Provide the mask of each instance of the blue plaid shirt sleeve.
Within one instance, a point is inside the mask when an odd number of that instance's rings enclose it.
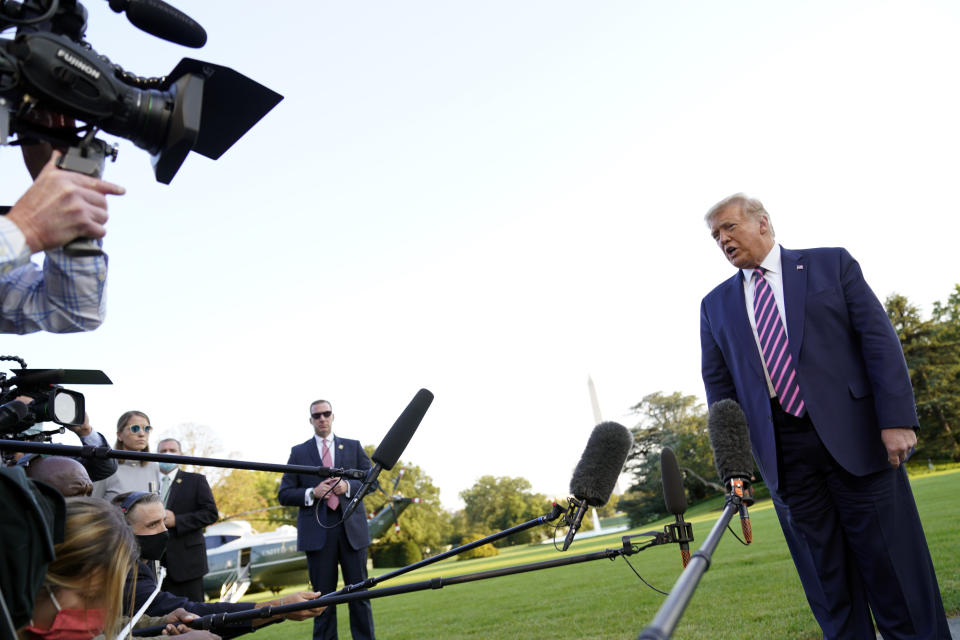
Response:
[[[57,333],[77,332],[95,329],[102,323],[105,311],[105,294],[107,267],[107,256],[70,258],[59,249],[46,252],[42,269],[30,260],[31,251],[17,225],[0,215],[0,333],[23,334],[42,330]]]

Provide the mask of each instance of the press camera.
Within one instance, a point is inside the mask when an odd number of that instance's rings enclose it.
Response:
[[[84,397],[79,392],[63,388],[60,384],[113,384],[102,371],[94,370],[40,369],[28,369],[24,361],[15,357],[6,356],[2,359],[15,359],[22,365],[21,369],[13,371],[14,375],[10,377],[5,373],[0,373],[0,437],[21,440],[49,440],[51,435],[58,431],[46,432],[30,428],[40,423],[51,422],[65,426],[83,425],[85,412]]]
[[[67,150],[60,167],[100,177],[106,157],[116,158],[116,148],[95,137],[99,130],[127,139],[151,153],[156,180],[168,185],[191,150],[216,160],[283,98],[279,94],[227,67],[186,57],[168,75],[158,78],[142,78],[126,71],[98,53],[83,39],[87,21],[86,7],[75,0],[0,0],[0,32],[16,27],[15,38],[0,38],[0,145],[7,144],[8,135],[16,134],[18,143],[42,140]],[[191,47],[203,46],[207,35],[197,22],[160,0],[108,0],[114,12],[125,12],[133,25],[164,39]],[[38,124],[37,112],[53,112],[84,123],[77,127],[53,128]]]

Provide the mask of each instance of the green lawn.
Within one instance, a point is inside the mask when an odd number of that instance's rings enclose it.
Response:
[[[372,600],[377,635],[385,640],[481,638],[491,639],[532,638],[635,638],[652,619],[665,598],[644,585],[621,558],[550,569]],[[714,554],[712,566],[703,577],[673,637],[680,639],[729,639],[756,638],[794,640],[820,638],[819,630],[807,607],[771,503],[766,501],[751,508],[755,543],[745,548],[727,532]],[[948,615],[960,615],[960,470],[916,476],[912,482],[933,557]],[[498,556],[464,561],[447,560],[381,584],[389,586],[563,557],[550,544],[504,549]],[[681,572],[679,553],[675,546],[662,546],[628,558],[645,580],[667,592]],[[706,537],[718,516],[721,503],[696,505],[686,515],[694,523],[695,547]],[[257,633],[259,640],[311,636],[312,623],[286,622],[268,627]],[[619,546],[621,533],[576,541],[566,555],[580,554]],[[341,605],[338,615],[340,637],[350,638],[347,608]],[[662,528],[665,521],[632,532]],[[739,534],[739,526],[735,517],[733,527]],[[263,593],[249,599],[263,599]]]

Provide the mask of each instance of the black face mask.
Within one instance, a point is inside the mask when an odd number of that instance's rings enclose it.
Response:
[[[135,536],[139,544],[141,552],[140,557],[145,560],[160,560],[166,549],[169,536],[169,531],[164,531],[156,534],[146,535],[137,535]]]

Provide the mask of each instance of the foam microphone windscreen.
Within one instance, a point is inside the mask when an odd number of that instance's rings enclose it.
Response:
[[[664,447],[661,451],[660,459],[661,463],[661,475],[665,506],[668,512],[674,515],[681,515],[686,511],[687,502],[683,485],[683,480],[675,453],[668,447]]]
[[[586,501],[588,505],[596,507],[605,505],[615,486],[628,454],[633,444],[633,436],[627,428],[615,422],[605,422],[596,426],[591,434],[585,449],[573,473],[570,484],[571,494],[578,499]]]
[[[708,426],[709,436],[719,476],[724,483],[733,477],[750,478],[753,474],[754,464],[745,414],[738,403],[731,399],[724,399],[714,403],[709,409]]]
[[[395,422],[371,457],[373,461],[380,464],[383,469],[391,470],[396,463],[418,427],[435,396],[428,390],[420,389]]]

